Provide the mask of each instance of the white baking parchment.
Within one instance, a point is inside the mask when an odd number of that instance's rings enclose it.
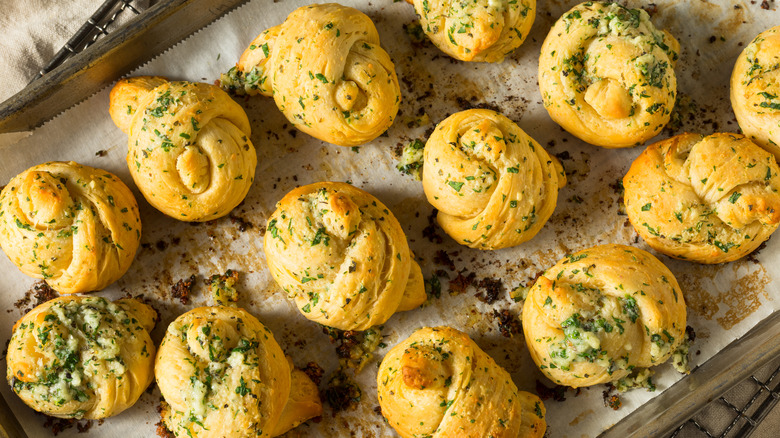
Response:
[[[445,56],[429,43],[415,46],[403,28],[415,20],[414,8],[405,2],[344,0],[375,20],[383,46],[394,60],[403,95],[400,114],[387,134],[362,147],[352,149],[326,144],[293,129],[269,97],[237,98],[249,113],[259,160],[254,184],[246,200],[227,217],[203,225],[178,222],[152,209],[134,187],[125,163],[126,137],[108,118],[108,90],[104,90],[38,129],[19,143],[1,148],[0,181],[5,182],[28,167],[50,160],[71,160],[112,171],[132,187],[141,206],[143,239],[135,261],[123,279],[98,294],[109,297],[143,294],[163,313],[152,336],[158,343],[168,322],[191,307],[210,304],[204,279],[232,268],[240,273],[240,305],[247,308],[272,330],[278,341],[299,367],[313,360],[325,369],[325,379],[337,366],[336,350],[318,325],[305,319],[269,276],[262,249],[265,222],[277,201],[293,187],[318,181],[348,181],[378,197],[396,214],[427,277],[441,269],[454,279],[458,272],[503,281],[498,301],[487,305],[476,297],[481,288],[472,286],[453,296],[444,277],[442,296],[426,307],[393,315],[382,332],[386,345],[356,378],[364,393],[356,408],[333,415],[328,405],[320,422],[306,422],[288,436],[359,437],[396,436],[377,410],[375,375],[381,355],[420,326],[445,324],[464,330],[510,374],[520,389],[536,392],[537,381],[552,386],[532,364],[521,333],[508,338],[501,335],[493,310],[519,315],[521,304],[510,301],[508,290],[530,283],[535,276],[568,253],[603,243],[623,243],[647,249],[620,210],[618,182],[642,147],[612,151],[584,144],[554,124],[543,107],[537,83],[537,59],[542,41],[555,20],[577,1],[540,1],[535,24],[527,42],[501,64],[462,63]],[[476,104],[499,110],[560,158],[569,175],[569,184],[560,191],[556,212],[534,239],[515,248],[487,252],[461,247],[440,230],[441,243],[422,236],[433,209],[425,200],[420,182],[395,170],[399,146],[421,137],[447,115]],[[753,1],[656,0],[653,21],[679,38],[682,48],[677,71],[679,91],[691,97],[700,109],[685,117],[682,128],[661,133],[664,138],[683,131],[706,133],[738,130],[729,102],[728,81],[735,58],[756,34],[780,22],[780,14]],[[688,323],[698,335],[691,351],[692,366],[698,366],[777,309],[780,295],[778,264],[780,238],[773,238],[759,254],[726,265],[706,266],[659,257],[672,270],[681,284],[689,309]],[[254,0],[202,30],[133,73],[162,75],[175,79],[212,82],[233,65],[249,42],[261,31],[280,22],[305,0]],[[657,368],[655,393],[638,389],[621,396],[623,405],[617,412],[603,405],[604,385],[565,394],[566,401],[546,400],[549,437],[590,437],[598,434],[683,377],[667,364]],[[65,430],[60,436],[132,438],[154,436],[160,395],[156,388],[147,392],[135,406],[79,435],[76,426]],[[14,303],[28,295],[35,281],[20,273],[8,259],[0,256],[0,301],[6,310],[0,314],[0,338],[5,341],[22,311]],[[30,437],[49,436],[52,427],[44,428],[45,418],[24,405],[4,383],[0,389]],[[193,275],[198,276],[191,303],[184,306],[169,293],[174,282]],[[445,251],[455,266],[444,266],[439,251]]]

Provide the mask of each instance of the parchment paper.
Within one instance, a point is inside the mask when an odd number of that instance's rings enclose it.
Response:
[[[421,326],[446,324],[463,330],[510,372],[520,389],[535,392],[537,381],[553,386],[533,366],[520,333],[511,338],[501,336],[493,310],[519,313],[521,306],[510,301],[508,291],[517,286],[528,285],[535,276],[568,253],[602,243],[623,243],[647,249],[619,209],[617,183],[643,147],[610,151],[582,143],[555,125],[543,108],[536,80],[538,52],[553,21],[578,1],[540,1],[536,22],[527,42],[502,64],[461,63],[448,58],[431,45],[413,46],[403,27],[415,20],[413,7],[401,1],[342,1],[367,13],[378,26],[382,44],[393,58],[402,87],[403,102],[398,118],[386,135],[356,150],[326,144],[294,130],[268,97],[238,98],[250,115],[259,161],[254,185],[244,203],[228,217],[196,226],[167,218],[149,206],[135,188],[125,165],[126,137],[108,117],[108,89],[98,93],[14,145],[1,148],[0,181],[4,182],[32,165],[51,160],[73,160],[115,172],[133,189],[141,207],[144,243],[127,275],[99,295],[115,298],[127,294],[147,296],[164,315],[152,335],[158,343],[168,322],[191,307],[210,304],[204,279],[231,268],[240,272],[241,303],[267,325],[298,367],[315,360],[328,374],[338,366],[336,352],[319,326],[305,319],[270,278],[262,251],[264,225],[276,202],[293,187],[322,180],[349,181],[373,194],[389,206],[402,224],[427,277],[441,269],[454,278],[458,271],[502,280],[503,292],[491,306],[476,299],[479,288],[469,287],[464,294],[451,296],[444,278],[442,297],[423,308],[394,315],[383,330],[385,344],[357,378],[364,394],[356,409],[333,415],[328,405],[320,423],[309,422],[290,432],[290,436],[396,436],[376,411],[375,372],[385,351]],[[420,182],[395,170],[397,147],[419,137],[448,115],[473,105],[486,105],[507,115],[554,154],[559,154],[569,175],[569,183],[560,193],[555,215],[535,238],[517,248],[488,252],[462,248],[438,229],[443,241],[437,244],[422,236],[432,210],[425,200]],[[760,2],[656,0],[655,25],[670,30],[683,44],[677,71],[680,91],[692,97],[700,109],[675,132],[664,131],[662,138],[684,131],[707,133],[738,130],[728,98],[728,81],[735,57],[756,34],[780,22],[780,12],[761,9]],[[702,363],[777,309],[780,292],[777,263],[780,241],[776,236],[758,255],[725,265],[705,266],[658,257],[678,276],[689,307],[689,323],[698,335],[690,353],[693,367]],[[290,11],[309,2],[254,0],[186,40],[135,72],[211,83],[235,63],[248,43],[261,31],[282,21]],[[593,437],[683,377],[667,364],[656,369],[657,392],[634,390],[622,396],[623,406],[618,412],[604,406],[601,385],[575,393],[568,390],[565,402],[546,401],[550,437]],[[92,428],[80,437],[154,437],[160,394],[154,387],[131,409]],[[13,304],[28,294],[35,280],[22,275],[6,257],[0,257],[0,301],[7,311],[0,314],[0,338],[7,341],[13,324],[22,314]],[[44,418],[22,404],[6,383],[0,389],[30,436],[48,436],[52,431],[43,428]],[[169,295],[173,283],[194,274],[198,277],[191,304],[184,306]],[[454,271],[433,260],[440,249],[454,262]],[[76,428],[69,428],[60,436],[77,436]]]

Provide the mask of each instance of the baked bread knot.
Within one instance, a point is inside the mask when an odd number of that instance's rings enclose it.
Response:
[[[414,259],[401,226],[393,214],[377,199],[369,193],[345,183],[323,182],[300,187],[290,192],[277,204],[277,210],[270,216],[264,239],[265,256],[271,273],[276,281],[294,301],[305,317],[321,324],[343,330],[364,330],[387,321],[397,311],[411,310],[422,304],[426,299],[421,268]]]
[[[74,162],[50,162],[32,167],[11,179],[0,194],[0,245],[13,263],[25,274],[35,278],[42,278],[56,291],[67,294],[100,290],[117,280],[127,271],[133,260],[140,241],[141,225],[137,203],[130,189],[116,176],[104,170],[81,165]]]
[[[236,67],[220,78],[223,88],[240,93],[272,95],[278,107],[296,128],[318,139],[342,146],[358,146],[374,139],[386,131],[392,124],[400,105],[400,90],[393,63],[380,44],[378,32],[370,18],[356,9],[332,3],[303,6],[293,11],[282,24],[262,32],[242,55]]]
[[[39,305],[24,316],[14,325],[7,353],[7,379],[14,392],[29,406],[40,413],[61,418],[99,419],[116,415],[133,405],[152,381],[155,349],[149,334],[157,319],[157,313],[150,307],[134,299],[121,299],[112,303],[101,297],[68,296],[57,298]]]
[[[544,436],[546,428],[544,404],[536,395],[517,389],[509,374],[463,332],[447,327],[425,328],[419,330],[390,350],[381,362],[377,377],[378,396],[382,414],[388,423],[404,438],[427,436],[432,438],[461,437],[465,438],[502,437],[532,438]]]
[[[774,156],[741,135],[721,133],[708,136],[686,133],[651,145],[636,159],[623,179],[625,204],[629,219],[639,235],[655,250],[676,258],[711,264],[733,261],[750,253],[771,236],[780,222],[780,186],[779,169]]]
[[[178,437],[214,438],[229,437],[276,437],[323,412],[316,385],[302,371],[295,369],[267,328],[248,312],[239,307],[197,307],[180,316],[169,325],[158,352],[155,367],[156,380],[164,399],[161,415],[165,426]]]
[[[474,248],[490,250],[516,246],[530,239],[538,233],[552,214],[556,206],[558,192],[566,183],[566,177],[560,162],[548,153],[532,138],[508,118],[491,110],[473,109],[454,114],[440,123],[429,138],[424,148],[423,187],[428,201],[439,210],[437,220],[444,231],[459,243]]]
[[[452,0],[406,0],[414,5],[423,31],[438,48],[450,56],[463,61],[500,62],[525,41],[535,20],[536,12],[536,0],[495,1],[483,0],[464,2]]]
[[[646,251],[627,246],[611,244],[595,247],[570,255],[545,271],[531,288],[524,304],[522,318],[524,335],[531,357],[544,374],[557,384],[574,387],[581,387],[621,380],[633,372],[665,362],[683,341],[686,328],[686,309],[683,294],[673,274],[656,258]]]
[[[761,33],[745,48],[737,59],[731,78],[731,103],[739,125],[745,135],[759,145],[775,155],[776,159],[780,160],[780,96],[780,47],[780,26],[776,26]]]
[[[586,2],[575,7],[559,18],[544,41],[539,60],[539,83],[544,105],[553,120],[573,135],[589,143],[608,148],[630,147],[642,143],[659,133],[668,122],[676,99],[677,86],[674,67],[678,58],[679,42],[665,30],[658,30],[651,22],[648,14],[642,9],[627,9],[616,3],[598,2]]]
[[[129,136],[127,162],[131,175],[139,189],[150,204],[163,213],[177,220],[199,222],[212,220],[226,215],[244,199],[253,181],[257,162],[255,149],[250,140],[251,129],[245,111],[218,87],[203,83],[171,82],[159,77],[135,77],[118,81],[110,94],[110,113],[113,121]]]

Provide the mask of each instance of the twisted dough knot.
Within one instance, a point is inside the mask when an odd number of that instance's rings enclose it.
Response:
[[[316,385],[302,372],[294,368],[268,329],[246,310],[233,307],[200,307],[192,310],[180,316],[169,325],[157,355],[155,370],[156,379],[164,399],[162,417],[165,424],[177,437],[271,437],[280,435],[310,418],[321,414],[322,410]]]
[[[682,342],[686,327],[686,310],[683,295],[673,274],[657,259],[645,251],[627,246],[613,244],[594,247],[568,256],[544,272],[531,289],[523,307],[523,328],[527,345],[534,361],[544,374],[558,384],[575,387],[581,387],[618,380],[626,376],[635,368],[645,368],[662,363],[668,359]]]
[[[244,199],[253,181],[257,159],[254,147],[249,139],[251,129],[245,111],[219,88],[209,84],[185,82],[170,82],[160,77],[139,77],[120,80],[112,90],[110,111],[115,124],[129,136],[127,160],[130,172],[139,189],[150,204],[170,217],[186,221],[204,221],[216,219],[227,214]]]
[[[273,96],[278,107],[296,128],[321,140],[343,146],[357,146],[372,140],[387,130],[393,122],[400,105],[400,90],[392,61],[387,53],[381,48],[378,33],[370,18],[358,10],[336,4],[316,4],[299,8],[292,12],[282,24],[269,29],[260,34],[243,54],[236,68],[243,74],[243,87],[235,91]],[[222,81],[230,80],[223,74]]]
[[[761,33],[745,48],[737,60],[731,78],[731,102],[740,127],[744,134],[761,146],[775,155],[776,159],[780,160],[780,97],[780,38],[780,26],[776,26]]]
[[[506,56],[522,44],[528,35],[536,16],[536,0],[500,1],[483,0],[468,2],[449,0],[406,0],[414,5],[423,30],[438,48],[452,57],[463,61],[502,62]]]
[[[456,437],[472,438],[485,437],[542,437],[546,429],[544,405],[538,397],[525,391],[518,391],[509,374],[464,333],[448,327],[418,329],[411,336],[394,347],[383,359],[377,377],[378,396],[382,413],[388,423],[404,438],[425,436],[433,438]]]
[[[69,296],[54,299],[38,306],[23,317],[14,326],[7,357],[7,379],[13,389],[25,403],[37,411],[61,418],[100,419],[118,414],[134,404],[152,381],[155,347],[149,335],[155,324],[158,315],[152,308],[133,299],[123,299],[112,303],[100,297]]]
[[[0,194],[0,244],[7,255],[26,275],[45,279],[50,286],[61,293],[77,293],[103,289],[118,279],[126,272],[133,260],[140,241],[141,224],[136,201],[128,187],[115,176],[103,170],[81,165],[74,162],[50,162],[32,167],[13,178]]]
[[[697,134],[684,134],[650,145],[634,162],[623,180],[627,213],[632,224],[640,236],[654,249],[670,256],[705,263],[721,263],[735,260],[753,251],[775,231],[780,221],[779,169],[774,157],[741,135],[720,133],[705,137]]]
[[[274,279],[294,300],[305,317],[324,325],[344,330],[364,330],[387,321],[396,311],[412,310],[426,300],[421,269],[414,260],[403,231],[395,216],[378,200],[368,193],[345,183],[322,182],[301,187],[290,192],[277,205],[277,209],[269,218],[264,244],[267,262]]]
[[[559,161],[547,153],[540,145],[509,119],[493,111],[481,109],[475,109],[456,113],[439,124],[427,142],[424,150],[423,187],[429,202],[439,210],[438,221],[444,230],[459,243],[481,249],[497,249],[518,245],[530,239],[540,231],[555,209],[558,191],[567,181]]]
[[[653,137],[668,123],[676,99],[676,77],[673,69],[678,57],[679,44],[670,33],[657,30],[644,10],[624,8],[616,3],[588,2],[579,5],[563,15],[555,24],[544,41],[539,62],[539,82],[544,104],[551,117],[566,130],[588,143],[609,148],[627,147],[639,144]]]

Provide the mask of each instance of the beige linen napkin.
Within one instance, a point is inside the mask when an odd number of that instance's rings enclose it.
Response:
[[[0,0],[0,28],[3,32],[3,38],[0,38],[0,91],[0,103],[23,89],[104,2],[104,0]],[[130,11],[124,11],[117,16],[117,20],[107,29],[110,30],[136,16]],[[130,3],[139,10],[148,6],[149,0],[136,0]]]

